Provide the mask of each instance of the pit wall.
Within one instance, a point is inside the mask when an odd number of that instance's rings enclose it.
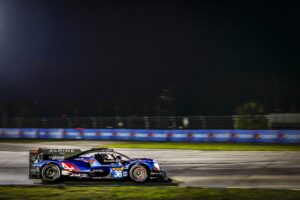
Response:
[[[80,128],[74,129],[56,128],[58,129],[50,128],[46,129],[40,128],[0,128],[0,138],[21,138],[44,139],[68,139],[101,140],[120,140],[143,141],[162,141],[185,142],[239,142],[272,143],[300,143],[300,130],[150,130],[128,129],[84,129]]]

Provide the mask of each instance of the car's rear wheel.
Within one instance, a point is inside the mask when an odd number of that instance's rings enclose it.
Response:
[[[55,164],[52,163],[48,164],[42,168],[41,174],[42,178],[45,182],[51,183],[56,182],[61,178],[61,172],[60,167]]]
[[[135,165],[131,167],[129,174],[131,179],[136,182],[140,182],[140,183],[144,182],[148,180],[149,174],[145,166],[141,165],[137,164],[139,165]]]

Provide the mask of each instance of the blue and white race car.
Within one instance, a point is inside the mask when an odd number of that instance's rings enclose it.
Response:
[[[167,181],[168,179],[166,174],[155,160],[146,158],[130,158],[123,154],[116,152],[112,149],[104,148],[98,148],[85,151],[82,151],[78,149],[46,149],[30,150],[30,168],[29,177],[32,179],[41,179],[46,182],[56,182],[63,179],[65,177],[71,177],[83,179],[126,179],[128,178],[136,182],[140,182],[141,183],[151,179],[156,179],[162,181]]]

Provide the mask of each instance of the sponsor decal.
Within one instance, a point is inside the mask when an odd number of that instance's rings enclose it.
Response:
[[[190,131],[187,135],[187,139],[188,138],[190,139],[194,137],[194,134],[191,132]]]
[[[127,177],[128,176],[128,172],[127,171],[123,171],[123,177]]]
[[[62,156],[52,155],[54,156],[50,155],[49,158],[51,160],[62,160],[66,157]]]
[[[281,139],[284,139],[285,138],[285,134],[283,133],[281,133],[277,136]]]
[[[153,132],[149,132],[148,135],[148,137],[153,137],[154,135],[154,133]]]
[[[97,137],[100,137],[101,136],[101,132],[97,131],[96,134]],[[85,132],[85,134],[86,134],[86,133]]]
[[[118,137],[129,137],[130,135],[130,133],[128,132],[118,132]]]
[[[241,139],[252,139],[253,137],[253,135],[251,134],[239,134],[238,138]]]
[[[231,133],[231,137],[232,139],[236,139],[237,138],[237,134],[235,133]]]
[[[62,170],[62,175],[67,176],[69,176],[71,172],[64,170]]]
[[[122,168],[112,168],[112,170],[116,171],[120,171],[124,169]]]
[[[288,139],[296,139],[294,140],[299,139],[300,139],[300,135],[292,134],[294,135],[285,135],[285,138]]]
[[[172,131],[171,133],[170,131],[167,135],[167,138],[171,138],[173,135]]]
[[[102,131],[101,136],[109,137],[107,136],[112,136],[112,132],[103,132]]]
[[[101,169],[94,169],[93,172],[98,172],[102,173],[105,172]]]
[[[214,134],[214,137],[217,138],[229,138],[232,136],[230,134],[226,133],[217,133],[219,134]]]
[[[74,165],[70,163],[64,162],[60,162],[60,164],[65,170],[73,172],[79,171],[79,169]]]
[[[49,149],[49,153],[74,153],[75,151],[75,149]]]
[[[70,177],[88,177],[88,175],[84,173],[72,173],[71,172]]]
[[[197,138],[207,138],[207,134],[194,134],[194,137]]]
[[[133,132],[131,132],[130,135],[130,137],[135,137],[135,133]]]
[[[265,139],[273,139],[277,138],[277,135],[271,134],[262,134],[261,133],[260,138]]]
[[[67,132],[69,131],[65,130],[63,132],[64,137],[69,133]]]
[[[148,135],[143,133],[137,133],[136,132],[135,137],[148,137]]]
[[[84,131],[82,130],[80,130],[79,133],[81,137],[84,136]]]
[[[262,136],[258,133],[255,133],[254,136],[255,139],[260,139],[261,137]]]

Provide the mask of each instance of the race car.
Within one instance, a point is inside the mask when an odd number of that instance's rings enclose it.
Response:
[[[49,183],[57,182],[67,177],[85,179],[129,179],[140,183],[155,179],[161,181],[167,181],[168,179],[166,174],[155,160],[147,158],[130,158],[123,154],[117,152],[112,149],[104,148],[94,148],[86,151],[82,151],[78,149],[46,149],[30,150],[30,168],[29,177],[32,179],[41,179],[45,182]]]

